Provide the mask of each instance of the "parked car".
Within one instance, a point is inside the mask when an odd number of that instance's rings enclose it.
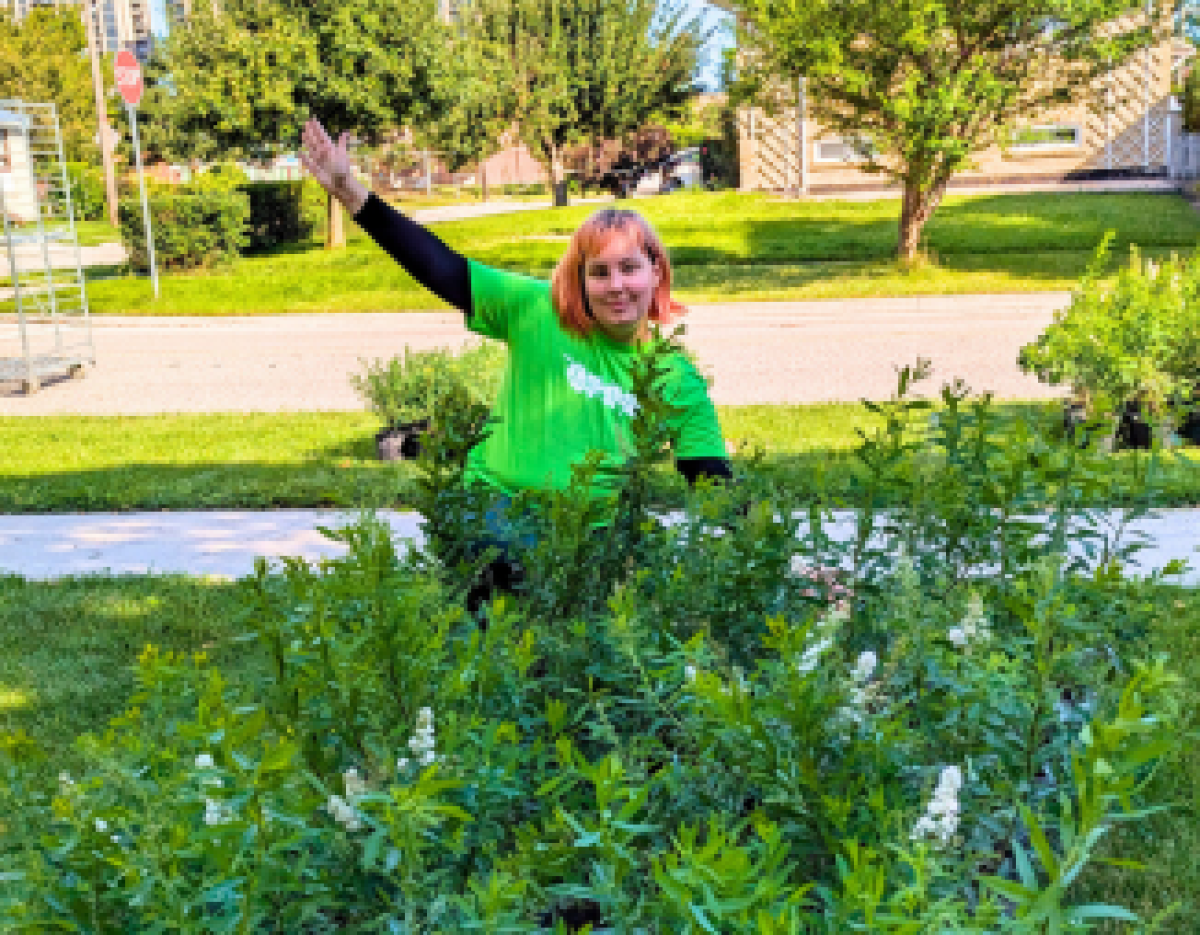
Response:
[[[661,168],[662,179],[660,191],[666,193],[684,188],[697,188],[703,185],[703,173],[701,165],[701,155],[699,147],[689,147],[670,156],[665,160]]]

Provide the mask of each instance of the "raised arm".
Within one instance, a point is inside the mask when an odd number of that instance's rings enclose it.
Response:
[[[472,306],[469,268],[466,258],[450,248],[430,231],[385,203],[362,185],[353,174],[347,151],[348,134],[343,132],[335,145],[318,121],[309,119],[303,131],[304,148],[298,153],[301,162],[321,185],[340,202],[372,239],[415,279],[432,292],[470,317]]]

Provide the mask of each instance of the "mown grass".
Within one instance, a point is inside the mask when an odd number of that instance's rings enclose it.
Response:
[[[416,473],[412,463],[381,463],[375,458],[374,435],[379,425],[369,413],[311,413],[182,414],[147,416],[94,416],[0,417],[0,512],[17,513],[127,510],[298,507],[404,507]],[[860,404],[721,406],[720,415],[725,437],[739,449],[735,464],[762,450],[762,468],[779,484],[812,501],[854,504],[857,434],[878,424]],[[1191,448],[1166,462],[1153,491],[1146,492],[1133,480],[1139,452],[1115,455],[1117,471],[1103,502],[1120,503],[1144,495],[1158,505],[1200,504],[1200,449]],[[1054,404],[1004,403],[998,408],[1010,418],[1056,419]],[[674,477],[665,473],[663,496],[669,500]]]
[[[51,774],[82,771],[82,754],[72,740],[85,731],[98,731],[125,707],[134,688],[133,665],[146,643],[182,652],[204,651],[232,681],[263,665],[254,647],[234,640],[245,630],[236,584],[176,576],[79,577],[44,583],[0,575],[0,734],[19,731],[28,734],[45,753],[44,768]],[[1104,595],[1128,608],[1131,620],[1148,621],[1145,653],[1166,653],[1181,680],[1177,705],[1183,740],[1177,755],[1161,767],[1150,787],[1148,799],[1172,806],[1133,830],[1115,830],[1101,849],[1105,857],[1144,862],[1145,870],[1092,865],[1078,889],[1077,900],[1123,904],[1147,918],[1175,902],[1183,908],[1162,931],[1184,935],[1195,931],[1196,910],[1200,907],[1200,865],[1194,857],[1200,842],[1200,748],[1191,742],[1200,708],[1200,591],[1155,585],[1128,584]]]
[[[1150,257],[1192,253],[1200,240],[1200,215],[1179,195],[1159,193],[1042,193],[953,196],[940,208],[926,230],[927,262],[910,269],[895,263],[899,201],[783,201],[763,193],[687,192],[628,203],[652,220],[671,252],[678,298],[693,303],[1056,290],[1073,288],[1107,229],[1118,231],[1113,251],[1119,259],[1135,243]],[[93,270],[88,294],[93,312],[113,314],[207,315],[424,310],[445,306],[412,280],[351,222],[347,250],[327,252],[316,241],[288,246],[269,255],[244,258],[229,269],[163,275],[161,298],[154,300],[143,277],[113,277],[114,269]],[[544,276],[550,273],[571,233],[597,206],[577,206],[439,223],[433,227],[451,246],[484,263]]]

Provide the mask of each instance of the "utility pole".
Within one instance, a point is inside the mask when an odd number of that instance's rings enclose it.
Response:
[[[94,8],[94,0],[85,0],[81,5],[90,56],[99,130],[98,134],[106,183],[106,192],[110,223],[115,228],[119,227],[117,187],[113,160],[111,130],[108,124],[102,73],[99,56],[98,40],[95,34],[92,12]]]

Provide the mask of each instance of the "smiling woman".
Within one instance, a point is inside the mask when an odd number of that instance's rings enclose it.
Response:
[[[335,144],[316,120],[306,124],[301,159],[315,178],[352,213],[356,222],[422,285],[465,313],[467,329],[507,344],[510,357],[494,409],[496,429],[470,453],[467,478],[491,490],[500,504],[522,491],[565,489],[572,480],[572,467],[596,450],[611,464],[621,464],[630,446],[629,425],[638,408],[632,391],[636,363],[650,347],[650,324],[671,321],[685,310],[670,297],[671,271],[667,252],[647,222],[634,212],[607,209],[597,212],[573,233],[550,282],[504,271],[470,260],[448,247],[432,233],[370,194],[349,170],[346,133]],[[692,483],[699,477],[730,478],[731,472],[715,409],[704,378],[682,353],[673,353],[660,391],[675,413],[668,418],[678,470]],[[598,484],[592,492],[597,499],[610,499],[614,492]]]

